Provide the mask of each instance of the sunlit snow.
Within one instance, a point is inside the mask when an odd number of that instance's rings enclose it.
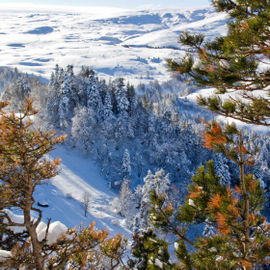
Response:
[[[160,80],[167,80],[169,76],[165,60],[169,57],[178,58],[183,52],[175,49],[179,48],[178,37],[183,30],[205,33],[209,38],[226,33],[225,15],[215,13],[212,9],[190,10],[129,11],[118,9],[100,8],[72,9],[67,7],[61,11],[59,7],[51,8],[44,6],[42,8],[32,5],[22,11],[20,6],[0,5],[0,20],[5,23],[0,24],[0,35],[1,39],[0,50],[1,66],[17,67],[21,70],[48,78],[52,70],[57,63],[63,66],[74,64],[75,71],[83,65],[89,66],[98,72],[99,76],[110,77],[123,77],[136,84],[143,81]]]

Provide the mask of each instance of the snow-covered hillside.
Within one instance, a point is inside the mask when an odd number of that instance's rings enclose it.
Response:
[[[113,233],[113,235],[119,232],[127,236],[129,235],[130,231],[126,229],[125,222],[119,215],[114,214],[110,204],[116,194],[109,189],[106,180],[101,176],[99,166],[89,158],[82,155],[75,150],[71,150],[64,147],[58,147],[55,151],[50,154],[53,158],[57,157],[61,157],[61,173],[46,184],[37,187],[34,195],[37,203],[48,206],[49,207],[39,207],[43,212],[43,221],[46,222],[47,218],[52,218],[52,221],[60,221],[68,227],[78,226],[81,222],[83,226],[86,226],[94,220],[98,229],[104,228]],[[84,216],[84,210],[82,207],[81,202],[85,193],[89,193],[90,205],[87,217]]]
[[[57,62],[61,67],[71,63],[75,66],[75,70],[83,65],[88,65],[100,74],[106,76],[123,77],[134,83],[156,79],[167,80],[169,76],[165,62],[168,57],[176,58],[182,52],[174,49],[179,48],[178,39],[180,33],[184,30],[203,33],[210,38],[226,32],[225,15],[215,13],[212,9],[189,10],[185,11],[177,10],[142,11],[109,12],[100,13],[90,12],[86,13],[78,12],[43,11],[39,12],[23,11],[19,12],[4,10],[0,8],[0,20],[5,23],[0,24],[0,33],[1,39],[0,50],[1,66],[17,67],[27,72],[42,76],[48,77]]]

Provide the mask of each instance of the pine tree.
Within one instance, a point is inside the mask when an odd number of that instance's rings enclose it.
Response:
[[[95,112],[97,121],[99,121],[101,117],[102,107],[102,102],[98,86],[98,80],[94,76],[90,76],[87,88],[87,106],[89,107]]]
[[[65,73],[63,82],[60,89],[61,97],[60,95],[58,114],[59,112],[59,127],[62,128],[66,128],[68,125],[68,121],[71,115],[71,108],[70,104],[71,100],[70,99],[70,95],[72,91],[72,87],[70,78],[67,73]]]
[[[162,240],[157,238],[157,236],[151,228],[146,230],[142,230],[139,234],[134,234],[133,239],[132,254],[136,259],[129,260],[129,264],[132,269],[145,270],[175,270],[181,268],[177,268],[169,262],[170,256],[168,250],[168,244]]]
[[[13,112],[9,113],[5,111],[7,102],[0,102],[0,176],[1,180],[0,189],[0,249],[5,248],[9,255],[6,259],[0,258],[0,269],[35,269],[39,270],[50,269],[100,269],[109,270],[118,268],[127,269],[122,259],[126,249],[127,242],[120,234],[109,239],[107,230],[96,230],[94,221],[86,228],[70,229],[53,243],[47,243],[50,225],[50,218],[47,225],[44,239],[39,239],[37,229],[42,219],[42,211],[35,206],[36,202],[34,195],[36,187],[58,174],[59,170],[60,159],[51,160],[45,156],[66,138],[63,136],[56,137],[54,131],[43,131],[33,129],[31,118],[38,113],[32,108],[32,100],[26,100],[25,106],[21,110],[19,116]],[[23,222],[15,221],[11,217],[9,209],[21,212],[23,216]],[[18,227],[23,229],[21,234],[12,232]],[[37,217],[33,220],[32,213],[35,213]]]
[[[76,84],[76,78],[73,71],[73,65],[68,65],[66,74],[67,73],[70,80],[70,83],[71,87],[69,95],[70,101],[70,113],[73,115],[74,108],[79,104],[79,88]]]
[[[217,38],[213,41],[208,41],[200,34],[196,35],[192,35],[186,32],[181,35],[180,42],[192,48],[194,52],[188,54],[178,62],[171,60],[168,61],[170,68],[178,74],[188,74],[198,85],[215,87],[219,94],[230,93],[235,93],[239,94],[240,98],[235,97],[231,98],[227,96],[223,99],[217,96],[203,98],[199,97],[199,104],[205,106],[210,110],[224,116],[228,116],[249,123],[268,126],[270,125],[269,119],[270,107],[269,101],[270,69],[269,65],[270,55],[270,12],[269,8],[270,4],[269,0],[216,0],[212,2],[218,12],[226,12],[229,17],[228,22],[228,32],[226,36]],[[195,60],[193,55],[197,55]],[[261,91],[259,95],[257,90]]]
[[[254,176],[245,174],[245,166],[250,166],[254,164],[253,153],[249,152],[246,145],[250,142],[243,141],[242,132],[237,130],[234,125],[228,125],[223,129],[215,122],[209,124],[205,136],[205,146],[216,151],[222,152],[239,166],[240,173],[239,182],[233,189],[221,183],[220,178],[216,175],[213,162],[207,162],[207,169],[203,166],[197,170],[196,174],[192,179],[192,183],[189,187],[189,195],[187,196],[185,205],[181,206],[178,215],[181,226],[177,226],[172,222],[172,218],[174,211],[172,204],[167,201],[165,194],[158,195],[154,190],[150,192],[151,204],[150,217],[152,224],[161,229],[173,233],[178,237],[177,244],[176,253],[182,265],[189,269],[197,268],[202,269],[252,269],[257,266],[261,266],[269,263],[270,245],[269,246],[270,226],[260,212],[263,208],[265,200],[263,191],[259,180],[255,180]],[[212,228],[217,233],[209,237],[198,238],[194,241],[189,239],[186,234],[188,230],[189,224],[203,224]],[[187,245],[191,245],[196,251],[190,252]]]
[[[47,115],[49,119],[49,121],[56,125],[57,126],[59,126],[59,104],[61,97],[61,93],[60,88],[64,78],[64,73],[63,69],[60,69],[58,63],[55,68],[55,72],[51,74],[51,79],[49,83],[48,91],[47,104]]]
[[[137,196],[138,194],[140,198],[139,203],[139,211],[135,217],[134,220],[134,231],[136,232],[141,229],[145,229],[152,226],[151,225],[149,221],[150,200],[150,196],[149,194],[153,189],[157,194],[161,195],[167,192],[169,188],[170,182],[168,173],[166,176],[163,169],[162,169],[158,171],[153,175],[151,171],[149,170],[146,177],[144,179],[144,185],[136,190],[138,191]]]
[[[124,82],[122,78],[120,78],[116,80],[115,79],[114,83],[116,86],[116,95],[115,95],[117,103],[117,108],[119,113],[122,114],[122,117],[127,117],[127,113],[129,109],[129,102],[127,96],[127,94],[124,88]]]
[[[126,222],[128,225],[129,227],[132,223],[132,219],[134,215],[135,211],[134,202],[134,196],[130,188],[130,179],[125,177],[121,185],[119,200],[120,206],[120,214],[125,217],[126,217]]]
[[[112,119],[113,116],[112,107],[113,109],[112,105],[111,96],[109,91],[106,91],[105,100],[104,98],[103,113],[103,117],[104,121],[110,122]]]
[[[72,119],[71,134],[73,139],[76,146],[88,153],[92,150],[94,142],[95,134],[94,129],[95,131],[96,124],[95,115],[91,108],[85,107],[79,107],[75,109],[74,117]]]
[[[134,86],[133,86],[128,83],[126,89],[127,87],[127,96],[129,104],[129,114],[130,116],[135,113],[135,111],[137,104],[137,97],[135,91]]]
[[[218,178],[215,174],[213,164],[208,163],[207,172],[202,167],[193,179],[186,205],[181,208],[180,215],[180,222],[206,222],[218,232],[214,237],[200,239],[196,242],[189,243],[184,235],[178,234],[181,241],[180,250],[176,252],[181,255],[178,259],[189,258],[183,262],[189,270],[194,266],[200,269],[228,269],[253,269],[269,262],[270,247],[269,242],[269,225],[260,213],[263,207],[264,199],[264,193],[260,185],[260,181],[255,179],[253,175],[246,174],[246,166],[254,166],[254,155],[248,147],[249,142],[245,141],[242,131],[237,129],[234,125],[228,125],[223,128],[215,121],[207,124],[208,128],[205,137],[205,147],[223,153],[229,159],[238,165],[240,173],[238,182],[234,189],[218,183]],[[253,1],[249,0],[214,0],[213,4],[219,12],[225,12],[229,15],[228,26],[228,32],[226,36],[217,38],[213,41],[206,41],[202,35],[192,35],[186,32],[181,35],[180,42],[184,45],[190,46],[196,54],[196,61],[194,55],[188,54],[179,62],[168,60],[169,67],[178,74],[191,77],[198,85],[215,87],[220,95],[227,93],[231,94],[222,99],[218,96],[204,98],[199,96],[199,104],[218,114],[240,120],[247,123],[269,126],[269,100],[270,70],[269,66],[270,2],[266,0]],[[190,254],[185,246],[185,242],[198,248],[196,253]],[[163,217],[170,216],[171,212],[161,211],[160,223],[164,222]],[[154,203],[164,203],[153,194]],[[232,96],[235,92],[237,96]]]
[[[4,109],[8,103],[2,102],[0,105],[0,128],[1,132],[0,139],[0,161],[0,177],[2,182],[1,195],[0,214],[1,218],[5,218],[7,221],[6,225],[10,227],[14,226],[25,227],[31,239],[32,252],[34,259],[36,269],[43,269],[43,260],[41,252],[42,244],[38,239],[36,229],[42,218],[42,212],[34,206],[35,200],[33,196],[36,186],[55,176],[58,172],[58,168],[60,161],[59,159],[51,160],[45,158],[44,155],[54,149],[54,145],[60,143],[64,140],[64,136],[56,137],[54,132],[43,132],[39,130],[36,131],[32,129],[32,124],[31,117],[38,112],[33,109],[31,100],[27,100],[25,105],[21,111],[20,116],[16,116],[15,113],[7,114]],[[24,218],[24,223],[19,223],[12,221],[5,209],[8,208],[18,209],[23,212]],[[31,212],[37,213],[37,219],[33,221],[31,216]]]
[[[89,78],[89,76],[93,76],[94,75],[94,71],[88,67],[84,66],[82,66],[81,69],[80,74],[78,74],[84,78]]]
[[[24,75],[15,80],[3,93],[2,96],[2,100],[10,100],[11,102],[9,106],[10,109],[18,110],[23,106],[24,102],[25,99],[30,97],[31,91],[32,89],[30,79],[27,75]]]
[[[123,178],[129,177],[130,179],[131,173],[131,166],[130,155],[128,149],[125,149],[122,162],[122,170]]]

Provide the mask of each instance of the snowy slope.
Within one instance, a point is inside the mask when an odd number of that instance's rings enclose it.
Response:
[[[43,212],[43,221],[46,222],[47,218],[52,218],[52,221],[60,221],[68,227],[78,226],[81,222],[86,227],[91,221],[95,221],[98,228],[104,228],[113,233],[122,233],[128,236],[130,232],[126,229],[124,220],[110,210],[110,202],[117,195],[108,188],[106,180],[100,175],[98,166],[90,159],[73,150],[61,146],[51,153],[52,158],[60,157],[62,161],[61,168],[61,173],[46,184],[38,186],[34,195],[36,199],[36,203],[48,204],[49,208],[40,208]],[[88,215],[84,218],[84,211],[81,206],[80,202],[82,199],[85,192],[89,193],[90,197],[90,206]]]
[[[74,64],[76,69],[83,65],[88,65],[106,77],[110,76],[123,77],[135,83],[142,79],[147,81],[155,79],[167,80],[169,76],[165,60],[169,57],[177,57],[181,52],[174,49],[179,48],[178,39],[180,33],[184,30],[205,33],[209,38],[226,32],[225,15],[215,13],[212,9],[190,10],[128,11],[114,11],[101,13],[93,11],[84,12],[80,11],[66,12],[41,10],[40,12],[35,11],[9,11],[0,6],[0,20],[5,23],[0,24],[0,35],[1,39],[0,48],[1,65],[13,67],[17,66],[21,70],[48,78],[56,63],[61,65]]]
[[[194,93],[188,95],[183,97],[179,98],[183,100],[189,101],[194,104],[197,104],[197,99],[199,96],[204,98],[215,95],[219,96],[223,101],[233,98],[237,100],[238,99],[242,99],[244,100],[242,96],[239,94],[242,92],[236,93],[238,92],[229,93],[218,95],[216,89],[214,88],[203,88],[205,89],[200,89]],[[234,119],[230,117],[225,117],[220,115],[216,115],[215,119],[218,121],[223,122],[227,124],[235,123],[239,128],[243,128],[255,131],[255,132],[265,134],[269,133],[269,127],[250,124],[248,124],[239,120]],[[254,96],[265,96],[265,92],[260,90],[256,91],[254,91]],[[204,115],[203,117],[208,120],[210,120],[212,116],[208,111],[208,115]],[[199,105],[198,107],[200,111],[202,109]],[[196,110],[195,113],[197,113]],[[202,113],[203,115],[203,110]]]

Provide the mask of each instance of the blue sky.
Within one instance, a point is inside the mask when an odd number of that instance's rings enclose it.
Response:
[[[211,0],[147,0],[89,0],[45,0],[47,1],[41,0],[0,0],[0,8],[2,3],[7,3],[10,5],[13,3],[24,3],[24,2],[36,4],[47,5],[52,5],[85,6],[104,6],[120,8],[129,9],[152,8],[168,8],[195,7],[210,6]]]

